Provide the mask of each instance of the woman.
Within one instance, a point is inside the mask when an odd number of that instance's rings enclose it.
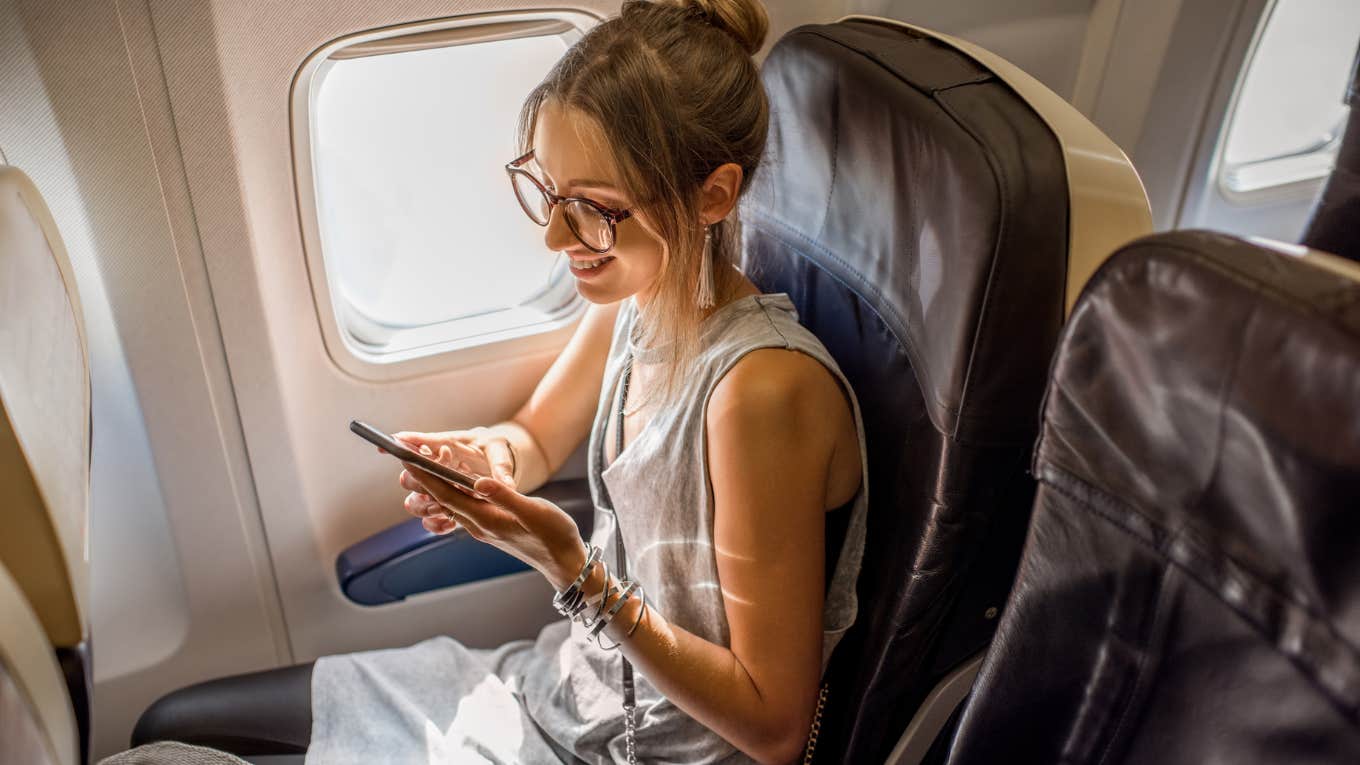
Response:
[[[763,156],[768,108],[751,56],[761,46],[768,22],[758,0],[630,2],[573,46],[526,102],[521,119],[522,156],[506,166],[520,204],[545,230],[545,246],[569,257],[579,293],[591,304],[573,337],[524,406],[508,422],[468,431],[397,434],[446,462],[482,476],[472,497],[412,469],[400,473],[407,509],[436,534],[460,528],[532,565],[559,591],[558,609],[577,618],[551,624],[533,641],[519,641],[491,651],[469,650],[450,638],[436,638],[408,648],[322,658],[313,670],[310,762],[490,761],[519,762],[629,761],[663,762],[788,762],[802,754],[818,703],[821,674],[834,643],[853,620],[867,494],[862,429],[850,388],[822,345],[799,324],[787,295],[764,295],[734,267],[736,205]],[[547,501],[525,496],[547,480],[587,436],[597,525],[588,545],[569,516]],[[632,677],[634,714],[625,716],[625,678]]]

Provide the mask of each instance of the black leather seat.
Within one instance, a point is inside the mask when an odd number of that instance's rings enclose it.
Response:
[[[950,763],[1360,763],[1360,267],[1329,255],[1291,256],[1209,232],[1178,232],[1143,239],[1122,249],[1095,276],[1075,308],[1054,362],[1033,469],[1041,483],[1026,548],[1010,601],[958,728]]]
[[[743,204],[745,270],[764,290],[789,292],[804,322],[826,344],[853,385],[866,418],[871,495],[858,621],[831,658],[829,696],[817,749],[818,761],[881,762],[938,680],[986,647],[1014,573],[1035,487],[1025,472],[1048,364],[1058,336],[1074,266],[1110,252],[1103,237],[1128,238],[1148,225],[1146,198],[1122,154],[1068,105],[1042,91],[1083,134],[1075,159],[1036,110],[995,74],[951,44],[890,24],[862,20],[796,29],[774,47],[762,68],[773,111],[769,154]],[[194,740],[240,751],[279,751],[278,733],[257,715]],[[184,717],[168,706],[198,705],[188,693],[158,702],[138,728],[138,740],[185,735]],[[1068,214],[1082,200],[1068,189],[1071,171],[1084,178],[1083,192],[1116,221]],[[254,679],[256,693],[290,692],[280,675]],[[1068,232],[1085,243],[1078,258]]]
[[[1351,110],[1333,171],[1303,236],[1303,244],[1311,248],[1328,252],[1360,262],[1360,165],[1360,50],[1358,50],[1345,100]]]
[[[986,647],[1014,573],[1035,488],[1025,472],[1047,369],[1063,317],[1068,245],[1068,189],[1060,143],[1035,110],[988,70],[949,45],[900,27],[865,20],[796,29],[774,46],[762,68],[773,111],[768,153],[742,208],[746,273],[766,291],[789,292],[803,322],[826,344],[853,386],[865,414],[870,474],[870,507],[857,622],[836,650],[827,674],[830,686],[817,749],[818,761],[882,762],[924,698],[948,671]]]

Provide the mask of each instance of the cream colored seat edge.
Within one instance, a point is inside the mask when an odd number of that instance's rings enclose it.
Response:
[[[5,734],[0,741],[0,762],[21,762],[16,757],[33,757],[33,750],[25,748],[32,745],[34,733],[47,760],[21,760],[34,765],[50,762],[54,765],[70,765],[78,762],[79,747],[76,721],[64,680],[43,627],[17,583],[4,566],[0,565],[0,659],[0,728]],[[9,703],[5,696],[11,688],[17,692],[17,703]]]
[[[90,387],[84,325],[73,269],[50,211],[32,181],[17,167],[0,165],[0,500],[6,532],[0,536],[0,559],[21,588],[54,647],[78,647],[88,637],[89,563],[88,557],[90,433]]]
[[[1081,112],[1032,76],[1000,56],[969,42],[897,20],[858,14],[845,17],[840,21],[861,20],[901,27],[950,45],[988,69],[1024,99],[1047,125],[1059,141],[1065,160],[1070,201],[1069,214],[1069,255],[1066,292],[1066,309],[1069,313],[1082,288],[1100,265],[1120,246],[1152,231],[1152,215],[1145,189],[1135,169],[1125,153]]]

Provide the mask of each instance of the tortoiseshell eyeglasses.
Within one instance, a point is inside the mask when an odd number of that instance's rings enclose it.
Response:
[[[520,205],[531,220],[541,226],[548,226],[553,206],[562,204],[565,220],[573,235],[590,251],[601,254],[609,252],[615,244],[617,223],[631,216],[632,210],[610,208],[585,197],[562,197],[548,190],[545,185],[524,167],[535,156],[532,151],[504,166]]]

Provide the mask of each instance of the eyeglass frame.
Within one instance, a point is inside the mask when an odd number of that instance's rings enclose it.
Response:
[[[558,195],[547,189],[543,183],[523,166],[535,157],[532,150],[522,156],[506,164],[505,169],[510,180],[517,200],[528,217],[537,224],[544,227],[550,225],[552,209],[561,203],[574,202],[584,203],[600,214],[609,226],[610,238],[609,246],[600,250],[584,240],[569,216],[564,216],[569,229],[579,242],[588,249],[598,254],[604,254],[610,252],[617,242],[617,224],[633,215],[633,210],[611,208],[586,197],[566,197]],[[549,202],[548,221],[540,224],[518,191],[514,178],[516,174],[526,176]]]

